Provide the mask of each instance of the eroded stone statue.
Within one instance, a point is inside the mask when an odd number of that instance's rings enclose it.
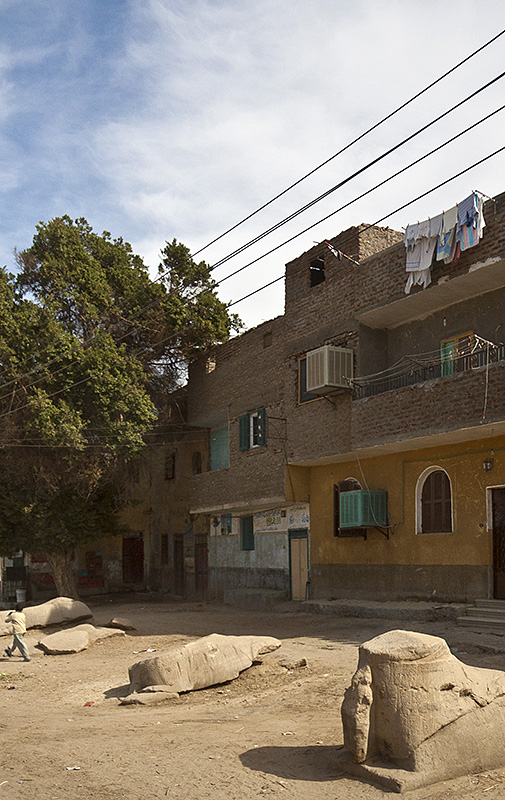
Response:
[[[360,646],[358,667],[346,692],[342,706],[345,750],[340,753],[341,766],[349,772],[380,783],[399,792],[469,773],[505,766],[505,672],[467,666],[453,656],[443,638],[408,631],[396,630],[381,635]]]
[[[130,683],[130,692],[144,691],[150,687],[155,687],[156,691],[169,693],[190,691],[221,683],[235,678],[255,660],[261,655],[277,649],[282,642],[272,637],[266,636],[227,636],[214,633],[184,645],[175,647],[163,654],[140,661],[130,667],[129,671]]]

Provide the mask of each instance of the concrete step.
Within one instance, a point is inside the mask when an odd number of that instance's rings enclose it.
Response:
[[[471,615],[462,616],[457,618],[458,624],[466,627],[493,628],[498,629],[505,634],[505,618],[498,615],[489,614],[484,616]]]
[[[467,616],[471,616],[484,617],[493,616],[497,618],[502,618],[505,622],[505,608],[496,607],[486,607],[469,607],[466,612]]]
[[[505,600],[493,599],[476,599],[475,602],[475,606],[479,608],[484,608],[503,609],[505,612]]]

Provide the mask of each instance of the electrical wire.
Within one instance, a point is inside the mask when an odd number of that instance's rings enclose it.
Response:
[[[339,182],[280,221],[219,260],[209,267],[211,271],[215,269],[258,242],[270,234],[286,224],[348,183],[422,133],[457,109],[500,80],[505,76],[504,71],[441,114],[369,162]]]
[[[361,194],[320,220],[271,250],[259,257],[225,276],[218,281],[214,283],[212,288],[215,289],[230,278],[238,274],[261,259],[274,252],[278,249],[322,222],[338,213],[374,191],[409,169],[435,153],[503,110],[505,105],[503,105],[497,109],[466,128],[443,143],[396,172],[395,173]],[[2,385],[2,390],[22,379],[38,372],[42,369],[52,365],[57,362],[61,358],[55,357],[45,364],[37,366],[35,369],[9,381]],[[132,315],[132,319],[126,320],[128,324],[132,325],[132,320],[142,312],[150,309],[160,302],[162,298],[157,298],[156,300],[139,309]],[[25,384],[25,388],[47,379],[47,375],[42,375],[40,378],[28,384]],[[130,335],[134,328],[132,327],[119,337],[116,341],[120,341]],[[256,291],[241,298],[237,302],[241,302],[257,292]],[[96,337],[96,335],[86,341],[85,345],[89,345]],[[172,335],[173,339],[183,331]],[[67,365],[52,374],[67,368]],[[5,395],[0,397],[0,402],[5,399]],[[248,245],[244,245],[242,249],[246,249]],[[274,281],[264,287],[267,288]],[[161,275],[155,280],[160,279]],[[235,252],[240,252],[240,249]]]
[[[384,123],[390,119],[410,104],[436,85],[495,41],[505,33],[505,28],[484,44],[474,51],[413,96],[362,133],[334,154],[266,202],[228,229],[195,252],[192,256],[193,258],[234,230],[247,221],[298,185],[334,159],[346,151]]]
[[[278,249],[322,222],[326,220],[352,205],[356,202],[384,185],[393,179],[427,158],[470,131],[482,123],[505,109],[505,105],[502,106],[479,120],[422,156],[416,159],[390,176],[364,192],[318,221],[290,239],[251,262],[237,269],[219,280],[215,286],[219,286],[230,278],[238,274],[262,258]]]
[[[502,147],[454,175],[450,178],[442,182],[403,205],[372,223],[360,229],[360,233],[365,231],[384,221],[395,214],[464,174],[477,166],[502,152],[505,148]],[[247,264],[239,270],[226,277],[232,277],[232,275],[256,263],[266,257],[333,216],[341,209],[332,212],[263,254]],[[272,281],[250,294],[254,294],[269,286],[285,277],[284,274]],[[240,302],[252,295],[247,296],[231,303],[228,307]],[[341,241],[340,245],[344,245],[348,242],[352,241],[352,237]]]

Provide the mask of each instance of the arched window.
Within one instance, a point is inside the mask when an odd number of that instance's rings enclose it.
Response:
[[[449,533],[453,531],[452,520],[452,497],[450,480],[448,475],[442,468],[432,467],[422,473],[419,479],[417,489],[417,533]]]

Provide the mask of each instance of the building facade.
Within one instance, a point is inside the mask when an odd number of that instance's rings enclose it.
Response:
[[[215,349],[208,358],[192,364],[188,386],[188,422],[209,429],[211,469],[191,479],[191,513],[209,516],[209,588],[215,597],[225,596],[231,589],[252,587],[282,590],[292,598],[317,597],[433,598],[461,601],[505,595],[505,391],[505,203],[502,195],[486,203],[484,237],[452,264],[433,261],[430,285],[405,293],[406,274],[403,235],[387,229],[360,225],[329,240],[337,256],[322,242],[286,265],[286,313]],[[307,392],[307,370],[320,348],[326,353],[333,348],[351,358],[352,370],[344,387],[321,392]],[[369,506],[349,513],[350,501]]]

